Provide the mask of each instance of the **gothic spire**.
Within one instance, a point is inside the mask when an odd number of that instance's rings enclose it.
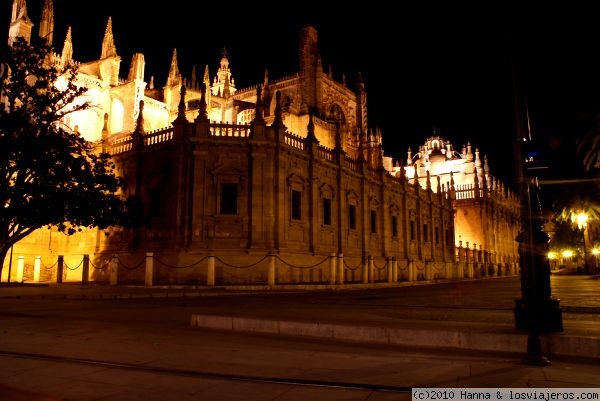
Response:
[[[175,122],[186,121],[187,121],[185,113],[186,109],[185,103],[186,89],[185,85],[182,85],[180,89],[180,101],[178,105],[178,113]]]
[[[24,38],[27,43],[30,43],[31,35],[33,24],[29,18],[27,12],[26,0],[13,0],[11,21],[9,29],[8,45],[12,45],[17,38],[20,37]]]
[[[12,13],[11,20],[11,24],[15,22],[18,19],[24,16],[24,17],[28,18],[27,16],[27,12],[26,1],[24,0],[13,0]]]
[[[356,84],[358,89],[360,90],[364,90],[364,81],[362,77],[362,73],[359,71],[357,74],[357,84]]]
[[[208,88],[210,85],[210,80],[209,69],[208,65],[206,65],[204,70],[203,81],[207,86]]]
[[[473,158],[472,147],[470,143],[470,141],[468,141],[467,144],[466,152],[467,158],[466,156],[467,161],[473,161]]]
[[[136,121],[135,132],[141,135],[145,135],[144,124],[144,119],[143,115],[144,101],[140,99],[139,104],[139,113]]]
[[[72,62],[73,58],[73,54],[72,35],[71,27],[69,25],[67,32],[64,43],[61,56],[61,63],[63,68],[68,66]]]
[[[128,81],[139,80],[143,80],[144,78],[145,61],[143,53],[135,53],[132,58],[132,61],[130,66],[130,70],[128,76]]]
[[[313,142],[316,142],[317,140],[315,133],[315,127],[313,119],[313,114],[309,112],[309,120],[307,128],[307,139]]]
[[[114,42],[112,27],[112,17],[109,16],[102,44],[102,48],[101,59],[104,59],[108,57],[113,57],[117,56],[116,48]]]
[[[367,113],[367,97],[363,80],[361,72],[358,72],[356,85],[358,93],[358,119],[357,123],[359,127],[362,132],[366,132],[368,128]]]
[[[199,109],[199,113],[195,121],[208,122],[207,107],[206,96],[207,90],[207,86],[203,81],[201,84],[201,96]]]
[[[107,152],[108,144],[108,133],[109,135],[108,128],[108,121],[109,117],[108,113],[105,113],[104,115],[102,132],[101,136],[102,148],[102,152],[105,153]]]
[[[177,57],[177,52],[176,48],[174,48],[170,67],[166,85],[169,86],[177,85],[181,83],[181,75],[179,71]]]
[[[482,174],[481,179],[481,187],[483,190],[484,194],[487,193],[488,187],[488,183],[485,174]]]
[[[53,0],[44,0],[41,18],[40,22],[39,35],[48,44],[53,45],[54,19]]]
[[[203,83],[207,89],[206,93],[206,97],[205,100],[207,104],[211,104],[211,97],[212,93],[210,89],[210,80],[209,69],[208,65],[205,65],[205,67],[202,82],[200,82],[200,86],[201,88]]]

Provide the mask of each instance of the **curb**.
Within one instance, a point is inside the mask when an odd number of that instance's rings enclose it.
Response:
[[[482,351],[489,352],[523,353],[527,349],[528,333],[510,332],[444,330],[446,329],[434,330],[415,328],[397,328],[374,326],[349,325],[319,322],[310,322],[262,319],[230,316],[193,314],[191,318],[191,327],[219,330],[228,330],[252,333],[281,335],[355,343],[411,347]],[[573,336],[560,334],[541,334],[540,339],[543,352],[549,355],[595,359],[600,359],[600,338],[595,337]]]

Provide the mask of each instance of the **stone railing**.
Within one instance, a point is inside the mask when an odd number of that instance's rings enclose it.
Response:
[[[297,135],[287,132],[284,135],[284,141],[285,145],[298,149],[303,150],[307,149],[306,148],[306,140],[303,138]]]
[[[147,145],[152,145],[163,142],[169,141],[173,139],[173,127],[164,129],[158,130],[148,133],[144,137],[144,145],[149,146]]]
[[[211,123],[209,128],[211,136],[222,137],[233,137],[248,138],[250,135],[250,124],[244,124],[240,125],[236,124],[216,123]]]

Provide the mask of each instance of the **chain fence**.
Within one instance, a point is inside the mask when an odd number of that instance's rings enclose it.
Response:
[[[76,255],[69,255],[69,264],[61,254],[53,261],[43,260],[38,255],[34,264],[26,263],[19,256],[19,270],[16,277],[17,281],[62,282],[67,279],[87,283],[90,278],[95,282],[109,281],[111,285],[128,280],[153,284],[155,282],[209,284],[265,284],[302,282],[304,284],[316,284],[325,282],[341,284],[363,282],[409,281],[455,277],[460,278],[467,278],[473,275],[484,275],[515,274],[509,266],[504,267],[473,262],[452,262],[452,267],[443,262],[427,262],[420,260],[398,260],[388,257],[378,259],[370,255],[361,257],[355,263],[348,263],[357,257],[346,257],[342,255],[330,254],[312,263],[302,264],[289,260],[274,252],[268,252],[251,263],[243,264],[229,261],[220,256],[212,255],[204,255],[195,260],[180,264],[170,262],[163,258],[168,255],[156,256],[152,253],[147,253],[132,262],[135,255],[127,254],[101,255],[95,259],[83,254],[77,265],[72,264]],[[318,274],[294,275],[292,271],[316,271],[318,268]],[[169,270],[189,271],[189,274],[170,274]],[[248,271],[254,269],[254,273],[240,273],[240,269]],[[248,259],[248,255],[238,255],[238,259],[243,258]],[[139,270],[145,270],[140,275],[134,272]],[[118,277],[119,269],[124,272]]]

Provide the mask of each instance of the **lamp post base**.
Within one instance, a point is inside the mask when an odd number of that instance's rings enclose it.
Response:
[[[526,299],[519,299],[515,301],[514,315],[515,317],[515,328],[518,330],[529,330],[532,322],[536,318],[539,325],[539,331],[545,333],[563,332],[562,310],[560,306],[560,299],[548,298],[549,299],[539,300],[538,303],[539,312],[538,316],[531,316],[531,308]]]
[[[524,364],[532,366],[548,366],[552,363],[549,359],[542,354],[540,336],[535,332],[531,330],[528,337],[527,348],[527,352],[522,361]]]

